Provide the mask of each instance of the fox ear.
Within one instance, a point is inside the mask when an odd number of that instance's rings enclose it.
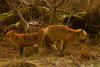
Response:
[[[86,31],[84,30],[81,31],[86,35],[87,35]]]

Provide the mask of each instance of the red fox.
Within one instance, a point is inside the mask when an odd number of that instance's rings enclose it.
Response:
[[[86,34],[85,30],[79,29],[75,29],[77,30],[66,27],[68,26],[60,25],[51,25],[45,28],[46,29],[41,29],[41,31],[35,33],[29,34],[19,34],[12,31],[8,31],[10,32],[6,33],[5,38],[9,41],[19,46],[20,46],[20,56],[23,52],[24,47],[29,46],[36,44],[39,44],[37,46],[40,50],[41,52],[41,48],[47,47],[45,48],[49,50],[59,48],[57,46],[61,46],[61,51],[63,51],[66,46],[66,44],[68,44],[77,40],[77,41],[82,40],[86,37],[87,33]],[[61,41],[61,44],[57,45],[56,45],[56,41]]]
[[[42,37],[42,34],[45,32],[42,30],[40,31],[35,33],[27,34],[20,34],[22,33],[18,34],[20,33],[16,33],[12,31],[7,32],[5,36],[5,39],[13,44],[20,46],[20,55],[22,55],[24,48],[25,47],[30,46],[34,45],[33,46],[38,48],[38,44],[39,44]]]
[[[63,51],[66,45],[67,44],[72,43],[76,41],[82,40],[86,37],[87,33],[86,34],[85,30],[79,29],[73,29],[66,27],[68,26],[60,25],[52,25],[48,26],[45,30],[45,39],[44,40],[45,44],[44,42],[45,46],[49,49],[48,50],[52,49],[50,48],[57,49],[58,44],[57,46],[56,43],[58,41],[62,42],[61,43],[60,45],[61,47],[62,52]]]

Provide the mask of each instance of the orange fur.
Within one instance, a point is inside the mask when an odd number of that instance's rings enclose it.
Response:
[[[35,44],[39,44],[37,45],[41,48],[38,49],[43,48],[42,46],[46,46],[46,47],[49,51],[49,48],[51,48],[55,42],[56,40],[65,42],[63,44],[63,46],[62,51],[64,47],[65,49],[66,44],[73,43],[74,41],[78,41],[84,39],[86,36],[87,35],[85,31],[81,29],[75,29],[77,30],[73,29],[72,29],[66,26],[62,25],[51,25],[47,27],[46,28],[41,30],[41,31],[35,33],[27,34],[19,34],[12,31],[7,32],[5,36],[6,39],[12,42],[21,47],[30,46]],[[56,46],[58,46],[57,44]]]
[[[54,43],[57,41],[63,42],[62,48],[63,46],[62,51],[64,47],[65,49],[66,44],[71,44],[76,42],[76,41],[80,42],[79,41],[84,39],[86,37],[87,33],[86,34],[85,30],[79,29],[73,29],[66,27],[68,26],[60,25],[50,25],[52,26],[48,26],[45,30],[45,37],[44,42],[45,40],[45,47],[46,45],[48,49],[50,49],[53,47],[53,49],[55,49],[53,46],[55,45],[56,47],[59,46]],[[60,46],[62,45],[60,44],[59,44]]]
[[[34,33],[28,34],[24,34],[20,33],[22,34],[16,33],[12,31],[7,32],[5,36],[6,40],[12,43],[13,44],[20,46],[20,56],[22,54],[23,50],[24,47],[29,46],[35,46],[33,47],[38,48],[38,46],[40,43],[40,41],[42,37],[42,35],[44,32],[42,29],[41,31]]]
[[[6,39],[15,43],[20,46],[24,46],[22,47],[26,46],[30,46],[36,44],[40,41],[43,30],[42,32],[40,31],[35,33],[27,34],[22,34],[21,32],[21,34],[13,32],[14,31],[10,31],[6,33],[5,37]]]

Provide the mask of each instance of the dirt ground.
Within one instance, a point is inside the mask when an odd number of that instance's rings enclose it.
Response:
[[[82,46],[83,48],[81,49],[81,44],[80,46],[76,46],[70,47],[66,49],[66,53],[65,56],[61,57],[54,54],[53,53],[51,54],[43,52],[41,53],[34,53],[33,49],[31,48],[33,47],[26,47],[24,51],[23,57],[20,57],[19,52],[19,47],[12,44],[8,43],[4,41],[1,41],[0,44],[0,67],[100,67],[100,47],[96,46],[97,45],[93,46],[94,45],[90,46],[92,45],[84,46]]]

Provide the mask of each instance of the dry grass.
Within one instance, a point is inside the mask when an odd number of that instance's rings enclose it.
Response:
[[[81,66],[88,67],[99,67],[100,65],[100,47],[95,46],[91,45],[87,45],[83,44],[80,45],[68,46],[68,48],[66,48],[66,53],[64,57],[60,57],[56,55],[52,54],[45,53],[43,52],[44,53],[39,53],[35,54],[32,48],[33,47],[29,47],[25,48],[25,53],[23,57],[21,58],[20,59],[19,52],[19,48],[16,46],[6,42],[0,42],[0,67],[28,67],[26,66],[33,67],[63,67],[61,66],[66,67],[83,67]]]
[[[92,42],[88,44],[84,43],[86,44],[77,44],[73,46],[71,45],[72,46],[67,46],[66,50],[65,51],[65,55],[64,57],[60,57],[54,54],[45,53],[45,52],[35,54],[32,48],[33,47],[29,47],[25,48],[25,52],[22,58],[20,58],[19,51],[19,47],[10,43],[2,41],[0,41],[0,67],[100,67],[100,34],[98,34],[96,38],[92,40],[96,42],[94,43]],[[98,15],[98,13],[97,14],[95,15],[91,15],[91,11],[92,13],[94,9],[94,13],[96,9],[97,11],[98,12],[98,9],[100,10],[98,7],[100,3],[100,0],[93,0],[93,3],[91,4],[87,4],[89,3],[84,2],[82,6],[82,4],[78,4],[79,2],[75,3],[77,2],[69,2],[66,0],[65,0],[65,4],[63,4],[63,5],[59,7],[59,9],[64,10],[69,13],[72,13],[76,11],[76,12],[79,11],[83,11],[90,12],[89,20],[87,21],[91,22],[90,21],[94,23],[96,22],[92,21],[96,15]],[[27,18],[31,17],[29,13],[29,17],[25,17]],[[47,20],[49,22],[50,22],[51,18],[49,21]],[[44,17],[44,13],[43,16],[41,17]],[[68,0],[70,1],[72,0]]]
[[[53,53],[51,54],[45,52],[39,53],[35,53],[35,50],[34,52],[33,47],[26,47],[25,50],[23,57],[20,57],[19,51],[19,47],[8,42],[2,41],[0,43],[0,67],[28,67],[26,66],[33,67],[63,67],[61,66],[66,67],[99,67],[100,65],[100,49],[99,44],[100,46],[99,37],[99,32],[98,34],[94,41],[98,44],[93,44],[93,45],[90,43],[87,44],[87,43],[82,44],[82,43],[75,44],[67,46],[65,50],[65,56],[61,57],[60,57],[57,55]]]

